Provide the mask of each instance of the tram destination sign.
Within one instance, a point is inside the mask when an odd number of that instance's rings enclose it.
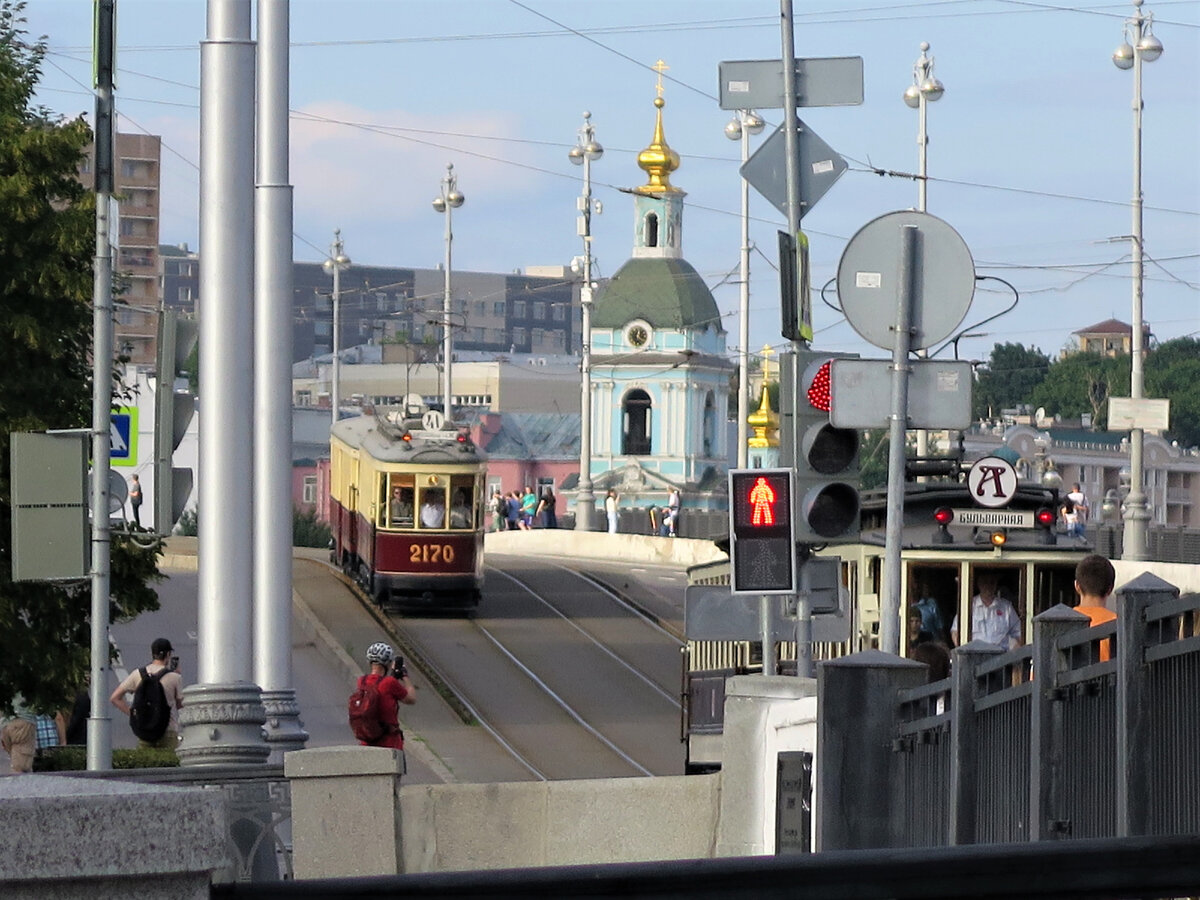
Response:
[[[1035,512],[1023,510],[982,509],[976,508],[964,509],[956,508],[952,510],[955,523],[963,525],[1014,528],[1033,528],[1035,524]]]

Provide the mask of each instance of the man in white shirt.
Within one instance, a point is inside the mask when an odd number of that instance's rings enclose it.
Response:
[[[420,516],[422,526],[426,528],[442,528],[445,521],[445,512],[444,497],[440,492],[430,491],[425,494]]]
[[[969,639],[987,642],[1008,650],[1021,645],[1021,622],[1012,604],[998,593],[998,575],[987,569],[976,572],[976,585],[977,593],[971,604],[971,628]],[[959,644],[959,623],[956,615],[951,628],[951,638],[955,646]]]
[[[1084,537],[1084,523],[1087,517],[1088,507],[1087,501],[1079,483],[1074,483],[1072,490],[1065,497],[1071,502],[1075,515],[1075,520],[1068,532],[1069,536]]]

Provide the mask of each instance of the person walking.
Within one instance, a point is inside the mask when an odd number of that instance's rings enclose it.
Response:
[[[618,499],[616,491],[611,489],[607,492],[604,503],[607,519],[608,533],[613,534],[617,534],[617,521]]]
[[[129,499],[132,511],[132,516],[135,527],[140,528],[140,509],[143,499],[142,490],[138,474],[131,475],[131,482],[129,486]]]
[[[139,738],[138,748],[176,749],[179,738],[179,709],[183,706],[182,687],[182,677],[178,669],[178,656],[172,657],[173,647],[168,639],[159,637],[151,643],[152,660],[144,667],[136,668],[120,683],[110,696],[112,705],[128,716],[132,710],[126,695],[135,694],[144,677],[159,677],[170,711],[169,724],[159,740],[151,741]]]
[[[515,490],[509,492],[506,498],[506,527],[508,531],[519,530],[521,503],[520,497]]]
[[[526,486],[520,502],[520,514],[519,527],[523,530],[532,530],[534,518],[538,505],[538,499],[536,495],[530,487]]]
[[[543,492],[537,507],[536,514],[540,519],[543,528],[552,529],[557,527],[556,502],[556,498],[552,489],[548,485]]]
[[[675,537],[677,532],[677,525],[681,502],[680,491],[676,488],[672,488],[669,494],[667,508],[667,535],[671,537]]]
[[[1067,535],[1081,538],[1084,537],[1085,523],[1089,509],[1086,496],[1083,492],[1079,483],[1074,483],[1072,489],[1066,496],[1067,501],[1073,505],[1075,516],[1075,520]]]
[[[16,696],[13,702],[14,711],[12,716],[4,720],[0,730],[0,747],[10,756],[10,770],[12,774],[23,774],[32,772],[37,743],[37,715],[25,706],[22,697]]]
[[[497,532],[505,529],[507,517],[507,503],[504,496],[496,486],[493,490],[491,498],[489,502],[489,507],[492,514],[492,530]]]

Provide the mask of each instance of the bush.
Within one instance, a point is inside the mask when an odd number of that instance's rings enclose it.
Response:
[[[331,533],[329,526],[317,518],[315,511],[302,511],[293,507],[293,546],[304,547],[325,548],[330,545]]]
[[[112,769],[130,769],[178,767],[180,762],[174,750],[165,749],[137,748],[139,749],[114,749],[112,753]],[[82,771],[87,769],[86,747],[72,745],[45,749],[34,760],[34,772],[42,772]]]
[[[175,528],[175,533],[187,536],[198,536],[198,511],[197,507],[192,507],[185,510]]]

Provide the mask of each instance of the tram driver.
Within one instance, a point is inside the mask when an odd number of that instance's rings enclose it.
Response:
[[[466,492],[460,488],[454,492],[453,502],[451,508],[450,519],[451,527],[462,529],[471,528],[471,508],[468,502]]]
[[[979,640],[996,645],[1007,651],[1021,645],[1021,621],[1011,602],[1000,595],[998,574],[995,570],[983,569],[977,571],[975,577],[977,592],[971,603],[969,640]],[[951,627],[951,636],[955,645],[959,644],[959,623],[957,615]]]
[[[411,526],[413,521],[413,510],[412,489],[394,485],[389,503],[389,517],[391,526]]]

